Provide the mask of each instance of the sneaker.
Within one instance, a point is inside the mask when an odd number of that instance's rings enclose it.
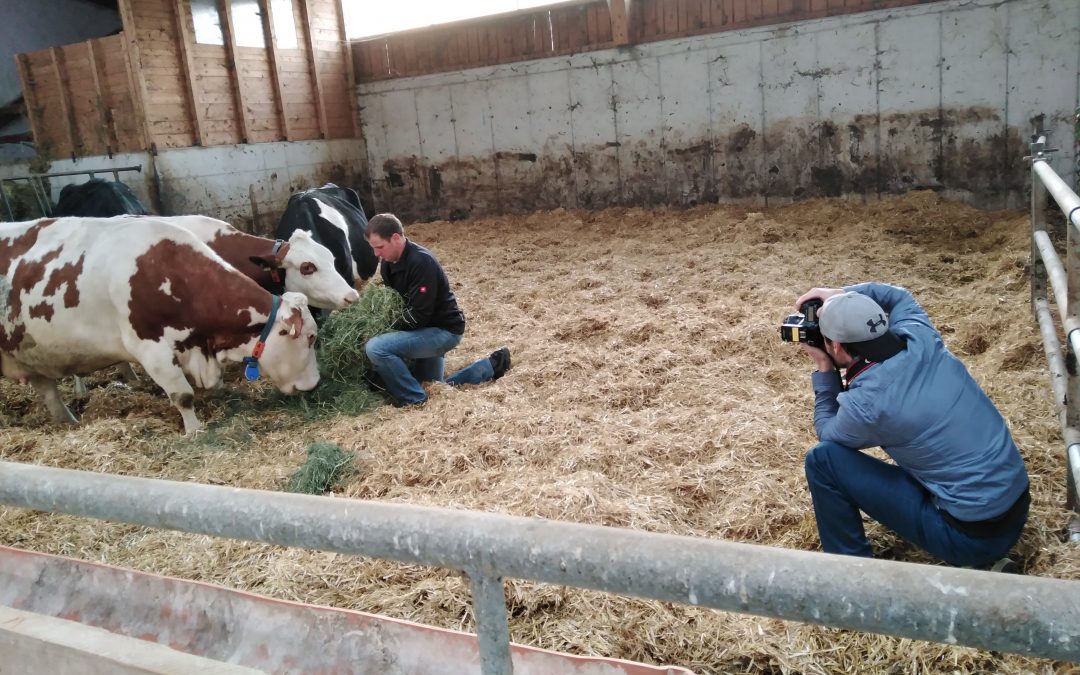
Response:
[[[511,357],[509,349],[504,347],[492,353],[489,358],[493,368],[493,380],[496,380],[503,376],[511,367]]]
[[[993,564],[989,569],[989,571],[998,572],[1009,574],[1018,574],[1022,573],[1019,565],[1011,559],[1007,557],[1003,557]]]

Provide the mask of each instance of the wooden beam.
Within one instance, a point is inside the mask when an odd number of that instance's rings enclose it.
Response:
[[[236,101],[236,118],[239,125],[242,143],[248,143],[250,136],[250,127],[242,77],[239,71],[239,62],[234,30],[232,25],[231,6],[231,0],[218,0],[219,10],[226,48],[227,62],[230,73],[230,80],[232,84]]]
[[[279,62],[279,57],[273,20],[272,0],[259,0],[263,26],[264,38],[266,43],[273,88],[275,94],[281,132],[279,139],[289,141],[293,140],[285,108],[285,101],[281,81],[281,76]]]
[[[132,0],[118,0],[118,7],[122,21],[125,50],[125,65],[133,102],[133,114],[137,121],[144,141],[146,150],[152,151],[156,149],[147,118],[147,108],[148,94],[144,75],[140,66],[141,58],[134,15],[131,4]]]
[[[611,24],[612,41],[616,46],[630,44],[629,17],[629,5],[632,0],[607,0]]]
[[[343,2],[334,2],[336,10],[337,24],[343,47],[343,56],[345,60],[346,68],[344,77],[346,78],[346,90],[349,102],[352,138],[360,137],[359,128],[357,94],[353,59],[351,46],[346,33]]]
[[[187,24],[187,4],[182,0],[172,0],[171,4],[178,38],[177,44],[181,54],[180,68],[185,82],[186,96],[192,115],[192,121],[196,144],[202,146],[207,145],[206,126],[204,119],[204,108],[202,104],[201,89],[195,79],[195,67],[193,49],[194,41]]]
[[[298,0],[300,6],[303,26],[303,32],[305,36],[307,57],[311,75],[315,107],[316,107],[320,138],[327,138],[327,118],[322,86],[318,70],[317,53],[315,46],[315,35],[310,18],[309,0]]]
[[[51,47],[50,54],[54,73],[57,80],[57,85],[60,101],[62,117],[69,146],[73,157],[79,152],[82,144],[75,127],[74,116],[64,76],[66,70],[61,64],[63,57],[59,47]],[[78,139],[78,146],[75,144]]]
[[[100,71],[100,62],[96,55],[95,40],[87,40],[86,44],[91,74],[94,90],[94,99],[99,121],[98,129],[101,142],[107,154],[111,156],[119,144],[117,132],[112,114],[111,107],[106,104],[106,95],[101,85],[102,75]]]
[[[22,87],[24,102],[32,133],[36,146],[40,150],[47,141],[42,134],[41,122],[34,81],[29,66],[26,54],[16,54],[16,60]]]

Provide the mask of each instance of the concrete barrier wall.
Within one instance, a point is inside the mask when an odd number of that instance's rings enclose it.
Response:
[[[1023,200],[1028,168],[1022,160],[1033,124],[1041,120],[1055,146],[1063,148],[1054,165],[1070,183],[1075,179],[1072,114],[1078,103],[1080,4],[1073,0],[959,0],[725,33],[495,67],[374,83],[358,87],[367,156],[380,206],[411,218],[454,217],[565,206],[600,207],[617,204],[678,204],[747,199],[764,204],[814,196],[870,195],[928,187],[995,207]]]

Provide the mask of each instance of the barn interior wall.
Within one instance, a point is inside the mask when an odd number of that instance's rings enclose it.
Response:
[[[361,189],[366,183],[364,145],[356,139],[333,139],[161,150],[156,156],[140,152],[53,161],[48,172],[87,171],[105,171],[114,167],[142,166],[140,173],[120,173],[120,180],[131,187],[144,205],[162,215],[202,214],[225,220],[245,230],[265,234],[272,234],[292,192],[331,183]],[[30,173],[29,163],[0,164],[0,178],[24,176]],[[86,182],[86,175],[50,179],[54,204],[64,185]],[[106,172],[98,176],[112,181],[113,176]]]
[[[1028,170],[1022,159],[1033,125],[1040,120],[1059,152],[1053,166],[1074,183],[1073,112],[1079,103],[1080,5],[1073,0],[955,0],[944,2],[723,33],[507,65],[369,83],[358,86],[361,123],[377,205],[411,219],[446,218],[557,207],[601,207],[619,204],[693,204],[705,201],[747,200],[767,204],[814,196],[871,196],[927,187],[989,206],[1015,204],[1022,199]]]

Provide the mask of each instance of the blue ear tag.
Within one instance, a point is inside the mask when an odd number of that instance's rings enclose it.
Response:
[[[245,358],[245,369],[244,373],[245,377],[248,381],[254,381],[259,379],[260,375],[260,371],[257,359],[249,358]]]

